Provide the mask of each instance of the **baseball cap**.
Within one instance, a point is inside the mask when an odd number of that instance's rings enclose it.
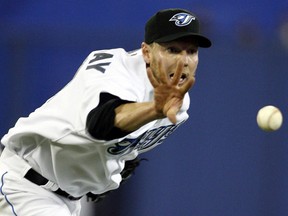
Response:
[[[206,37],[201,34],[199,29],[200,25],[199,20],[196,15],[189,11],[183,9],[173,8],[171,9],[167,9],[159,11],[150,18],[147,22],[145,26],[145,42],[149,44],[155,42],[159,43],[172,41],[181,38],[189,36],[196,38],[199,47],[207,48],[211,46],[211,41]]]

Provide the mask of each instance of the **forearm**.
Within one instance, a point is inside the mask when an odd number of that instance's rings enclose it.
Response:
[[[155,108],[154,102],[144,102],[142,103],[131,103],[123,104],[119,106],[115,109],[115,115],[114,126],[124,131],[134,131],[151,121],[166,117],[162,114],[157,112]]]

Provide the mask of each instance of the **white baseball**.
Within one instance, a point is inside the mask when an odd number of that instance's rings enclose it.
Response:
[[[283,121],[283,117],[281,112],[277,107],[270,105],[269,105],[262,108],[258,111],[257,118],[257,123],[260,128],[265,131],[273,131],[278,130],[281,126]]]

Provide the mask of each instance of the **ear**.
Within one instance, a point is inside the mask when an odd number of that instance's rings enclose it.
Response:
[[[144,42],[142,42],[141,47],[142,52],[144,60],[146,63],[146,64],[150,64],[150,53],[151,49],[150,45]]]

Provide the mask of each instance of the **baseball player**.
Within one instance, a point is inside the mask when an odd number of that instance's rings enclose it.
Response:
[[[189,11],[181,9],[167,9],[158,12],[149,19],[145,27],[145,40],[141,45],[141,49],[131,52],[127,52],[123,49],[115,49],[95,51],[90,54],[80,67],[72,80],[60,91],[27,117],[19,119],[13,128],[0,140],[5,147],[0,158],[0,216],[57,216],[80,215],[80,198],[87,195],[97,201],[109,192],[118,188],[122,182],[128,178],[139,163],[138,155],[152,149],[161,143],[183,123],[188,119],[189,98],[188,91],[193,85],[195,81],[195,74],[198,62],[198,47],[206,48],[212,46],[210,40],[199,32],[199,19]]]

